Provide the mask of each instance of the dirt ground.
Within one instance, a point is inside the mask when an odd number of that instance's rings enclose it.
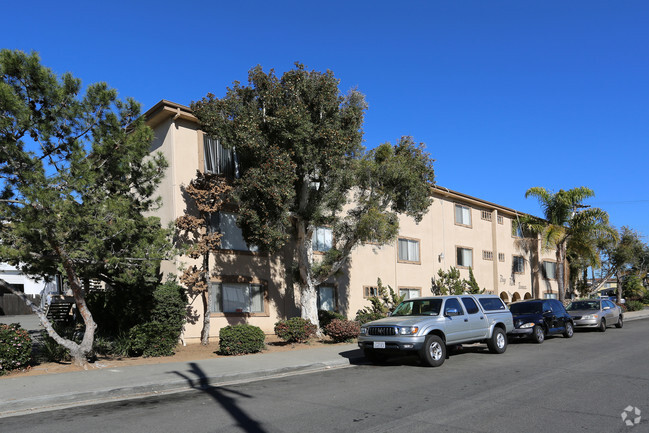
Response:
[[[116,368],[128,366],[166,363],[219,358],[223,356],[217,354],[219,347],[217,338],[208,345],[204,346],[198,343],[187,344],[186,346],[178,345],[175,355],[164,357],[153,357],[145,358],[141,357],[129,358],[111,358],[99,357],[96,362],[89,364],[89,369],[98,368]],[[0,381],[4,379],[47,374],[53,374],[79,371],[83,369],[68,362],[55,363],[50,362],[33,365],[25,370],[16,370],[7,375],[0,376]],[[266,335],[266,349],[259,354],[302,349],[334,344],[329,340],[312,340],[308,343],[296,344],[289,344],[282,341],[273,335]]]

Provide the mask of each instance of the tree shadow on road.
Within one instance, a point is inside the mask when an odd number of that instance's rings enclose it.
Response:
[[[194,362],[190,363],[191,368],[188,373],[195,375],[195,379],[181,372],[174,371],[174,373],[186,380],[192,388],[207,393],[227,411],[237,423],[240,428],[247,432],[262,433],[266,432],[258,421],[251,417],[237,405],[236,397],[253,398],[253,396],[225,388],[221,387],[216,387],[209,384],[209,379],[198,365]],[[232,396],[226,394],[234,394]]]

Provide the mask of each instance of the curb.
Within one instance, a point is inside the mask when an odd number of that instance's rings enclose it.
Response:
[[[135,385],[131,387],[112,388],[78,393],[71,393],[28,398],[5,401],[0,404],[0,418],[18,416],[69,408],[73,407],[106,403],[122,400],[183,392],[191,390],[203,390],[211,387],[264,380],[296,374],[304,374],[328,370],[329,369],[351,367],[359,358],[344,359],[247,372],[212,375],[195,379],[185,378],[173,379],[160,383],[147,383]]]

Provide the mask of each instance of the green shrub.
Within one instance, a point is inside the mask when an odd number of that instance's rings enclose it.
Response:
[[[318,310],[318,317],[320,328],[324,328],[334,319],[346,320],[345,316],[339,313],[333,311],[323,310]]]
[[[644,309],[644,305],[641,301],[631,300],[626,303],[627,311],[637,311],[642,310]]]
[[[347,342],[357,337],[360,332],[360,324],[354,321],[334,319],[324,328],[324,333],[337,343],[342,342]]]
[[[643,293],[643,297],[642,302],[645,304],[649,304],[649,290],[645,290]]]
[[[239,324],[232,326],[227,326],[219,330],[219,353],[223,355],[236,355],[260,352],[265,348],[265,335],[259,327],[245,324]]]
[[[186,317],[187,297],[184,289],[172,280],[158,286],[153,293],[154,300],[149,322],[138,324],[131,328],[128,334],[130,345],[121,338],[115,340],[120,340],[116,348],[117,354],[123,354],[125,351],[132,355],[149,357],[164,356],[169,356],[174,354]]]
[[[20,369],[28,365],[31,359],[32,342],[31,338],[26,330],[20,327],[18,323],[0,324],[0,375],[6,374],[12,370]]]
[[[372,321],[387,317],[387,315],[378,311],[368,311],[365,309],[358,311],[356,316],[355,321],[361,324],[361,325]]]
[[[178,341],[178,330],[173,327],[156,321],[137,325],[129,331],[129,337],[131,341],[130,348],[130,353],[136,356],[140,355],[146,357],[169,356],[173,355]]]
[[[280,320],[275,324],[274,333],[281,339],[290,343],[300,343],[305,342],[309,339],[314,336],[318,328],[308,320],[300,317],[294,317],[287,320]]]

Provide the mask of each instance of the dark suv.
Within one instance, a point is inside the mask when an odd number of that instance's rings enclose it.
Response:
[[[546,299],[542,300],[529,300],[510,304],[509,308],[512,314],[515,328],[509,335],[523,337],[530,337],[537,343],[542,343],[547,335],[556,334],[561,334],[567,338],[571,338],[574,333],[574,325],[573,320],[564,307],[562,303],[554,299]]]

